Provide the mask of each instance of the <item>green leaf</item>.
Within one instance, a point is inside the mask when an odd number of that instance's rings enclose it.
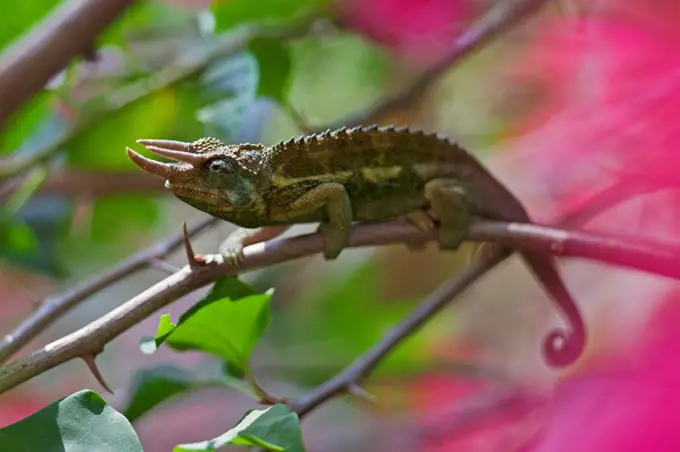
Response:
[[[259,338],[268,325],[270,318],[269,304],[273,291],[269,291],[263,294],[257,292],[235,278],[222,278],[216,282],[206,297],[181,316],[177,324],[173,324],[167,314],[161,317],[154,341],[156,348],[164,342],[177,351],[190,350],[200,350],[228,361],[238,374],[244,374],[251,353]],[[142,350],[148,353],[152,348],[148,342],[141,344]]]
[[[54,403],[24,419],[0,430],[0,450],[22,452],[142,452],[142,447],[129,421],[107,404],[97,393],[87,390],[83,390]]]
[[[258,82],[258,70],[257,61],[253,55],[247,52],[241,52],[235,55],[220,59],[211,64],[201,77],[204,93],[212,100],[196,111],[196,117],[205,127],[207,135],[222,137],[229,139],[235,137],[242,126],[245,113],[256,98]]]
[[[154,29],[173,30],[176,35],[187,31],[192,28],[198,29],[197,13],[190,8],[186,9],[157,2],[145,1],[132,4],[98,39],[98,45],[113,45],[126,46],[129,37],[136,32],[142,31],[147,35]]]
[[[245,382],[223,375],[212,378],[200,378],[185,369],[173,366],[161,366],[153,368],[140,370],[134,376],[132,386],[131,395],[122,411],[129,421],[133,422],[166,400],[180,396],[201,388],[210,387],[228,387],[236,389],[257,401],[256,396]]]
[[[305,118],[310,118],[310,122],[326,124],[338,121],[354,112],[368,108],[376,102],[383,94],[389,68],[389,60],[379,49],[357,36],[349,33],[339,33],[331,36],[317,37],[308,37],[298,40],[291,44],[291,51],[294,69],[290,94],[290,101]]]
[[[144,369],[136,373],[133,379],[132,386],[132,394],[125,407],[122,411],[129,421],[133,422],[148,411],[162,402],[176,395],[192,389],[195,383],[192,375],[188,372],[179,368],[169,366],[150,369]]]
[[[125,154],[125,147],[133,145],[137,139],[143,138],[164,137],[168,135],[170,126],[174,123],[178,108],[177,95],[173,87],[168,87],[155,92],[129,104],[108,115],[102,120],[95,122],[71,140],[68,151],[68,160],[71,167],[105,170],[131,170],[136,169]]]
[[[53,97],[52,93],[46,91],[42,91],[38,93],[9,118],[2,134],[0,134],[0,154],[7,154],[21,147],[21,146],[29,136],[36,132],[38,127],[47,119],[50,112],[50,103]]]
[[[42,183],[45,179],[47,175],[47,168],[43,165],[38,165],[31,170],[25,180],[23,180],[19,187],[10,197],[5,206],[4,214],[8,216],[14,216],[29,199]]]
[[[150,195],[118,195],[98,198],[88,210],[80,212],[79,223],[70,227],[60,246],[60,257],[63,263],[73,271],[91,271],[109,263],[114,259],[119,259],[138,249],[141,240],[148,240],[149,232],[162,220],[164,204]]]
[[[12,2],[11,7],[7,12],[12,13],[2,15],[0,21],[0,50],[4,49],[8,45],[30,30],[43,18],[48,15],[55,6],[60,3],[60,0],[32,0],[30,1],[24,1]]]
[[[256,38],[250,42],[249,49],[256,59],[258,64],[259,74],[257,93],[260,96],[272,98],[281,104],[285,104],[290,86],[291,59],[289,47],[285,43],[280,40],[268,38]]]
[[[239,445],[258,446],[272,451],[305,452],[300,429],[299,419],[296,413],[290,411],[284,404],[277,404],[265,410],[250,410],[233,428],[216,438],[198,443],[180,445],[173,448],[173,452],[208,451],[213,452],[217,449],[228,444]]]
[[[38,247],[38,240],[33,230],[26,224],[20,221],[12,220],[0,226],[0,255],[17,256],[26,256],[30,255],[36,251]]]
[[[216,23],[215,31],[222,31],[247,23],[277,23],[294,21],[329,4],[331,0],[215,0],[212,4],[212,10],[214,14]]]

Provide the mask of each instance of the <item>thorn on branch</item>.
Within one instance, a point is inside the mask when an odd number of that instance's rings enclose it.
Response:
[[[192,247],[189,234],[187,228],[186,221],[183,224],[183,232],[184,246],[187,257],[188,263],[192,270],[196,270],[201,265],[195,254]]]
[[[190,237],[187,229],[186,222],[184,222],[183,227],[184,246],[186,252],[189,265],[192,270],[197,270],[198,268],[215,262],[211,256],[198,255],[194,253],[190,240]]]
[[[27,297],[33,308],[33,309],[37,309],[42,303],[44,301],[33,292],[24,285],[23,283],[17,282],[16,285]]]
[[[377,398],[372,394],[363,388],[359,385],[355,383],[350,383],[347,387],[347,391],[352,395],[360,399],[373,404],[377,403]]]
[[[93,374],[95,378],[104,389],[111,394],[115,394],[114,393],[104,379],[96,363],[96,356],[100,353],[95,353],[91,354],[88,354],[81,357],[88,367]]]

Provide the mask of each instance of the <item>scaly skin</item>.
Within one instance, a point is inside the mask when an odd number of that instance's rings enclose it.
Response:
[[[335,259],[346,244],[351,222],[406,217],[421,229],[435,228],[435,220],[439,223],[438,238],[441,249],[454,250],[459,247],[466,233],[470,216],[506,221],[531,222],[522,204],[470,154],[446,138],[421,132],[372,126],[365,128],[344,129],[306,136],[270,147],[257,144],[227,145],[214,138],[204,138],[192,143],[161,140],[140,140],[150,151],[180,163],[162,163],[147,159],[128,148],[128,156],[143,170],[166,179],[166,187],[180,199],[198,209],[243,227],[231,235],[220,247],[220,251],[231,264],[239,264],[244,246],[273,238],[293,224],[318,222],[325,239],[324,254],[326,259]],[[550,363],[556,366],[567,366],[580,356],[585,343],[585,329],[579,313],[549,256],[523,251],[522,256],[544,286],[561,307],[571,323],[572,332],[554,331],[545,339],[544,350]]]

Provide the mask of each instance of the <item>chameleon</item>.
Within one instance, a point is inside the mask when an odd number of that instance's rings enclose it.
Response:
[[[243,257],[244,246],[273,239],[294,224],[318,222],[324,241],[323,256],[328,260],[336,259],[347,243],[351,223],[405,217],[421,230],[436,230],[440,250],[457,250],[465,238],[469,223],[473,217],[502,221],[532,223],[522,203],[468,151],[445,136],[406,128],[367,126],[306,135],[270,146],[259,144],[226,144],[216,138],[206,137],[190,143],[170,140],[146,139],[136,141],[154,154],[176,162],[163,162],[147,158],[127,147],[127,155],[141,170],[165,179],[165,187],[182,201],[206,213],[240,226],[220,246],[220,252],[230,264],[238,265]],[[549,364],[555,367],[564,367],[574,362],[582,354],[586,339],[584,323],[576,305],[561,278],[552,257],[523,249],[520,254],[539,281],[562,310],[571,325],[571,330],[555,329],[546,336],[543,343],[543,352]]]

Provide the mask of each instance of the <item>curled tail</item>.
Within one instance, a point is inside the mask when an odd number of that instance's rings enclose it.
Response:
[[[533,252],[521,252],[525,261],[566,317],[569,329],[557,329],[550,332],[543,342],[543,350],[545,357],[549,364],[555,367],[563,367],[571,364],[579,358],[585,347],[586,333],[583,321],[576,305],[566,288],[559,274],[551,256]],[[464,167],[472,169],[459,177],[474,188],[473,193],[479,206],[483,206],[487,217],[503,221],[532,222],[523,205],[508,189],[495,178],[475,159],[470,155]],[[465,174],[469,175],[467,180]]]
[[[570,330],[556,329],[549,333],[543,343],[543,352],[548,363],[555,367],[564,367],[570,365],[580,357],[585,347],[586,339],[585,327],[580,313],[573,299],[566,288],[557,270],[553,261],[550,257],[535,253],[525,252],[522,256],[562,311],[568,322]]]

